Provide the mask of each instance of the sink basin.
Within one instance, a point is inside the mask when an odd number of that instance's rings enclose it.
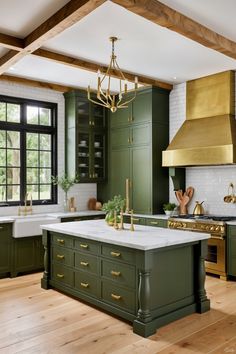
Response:
[[[13,218],[15,219],[13,227],[13,237],[17,238],[21,237],[25,237],[41,235],[42,233],[40,226],[46,224],[50,224],[59,223],[61,219],[59,219],[41,214],[42,215],[40,215],[18,216]]]

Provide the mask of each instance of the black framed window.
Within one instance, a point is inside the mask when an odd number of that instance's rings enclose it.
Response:
[[[0,95],[0,203],[6,203],[10,205],[16,205],[23,204],[27,193],[28,197],[32,196],[33,204],[50,203],[57,203],[57,198],[56,187],[51,184],[51,175],[57,175],[57,153],[56,155],[57,128],[56,124],[57,118],[57,105],[52,103],[16,98]]]

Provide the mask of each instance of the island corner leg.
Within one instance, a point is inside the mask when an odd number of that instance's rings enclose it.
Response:
[[[46,290],[50,288],[49,283],[49,239],[48,239],[49,237],[47,233],[44,229],[42,238],[44,249],[44,269],[43,276],[41,279],[41,287]]]
[[[137,317],[133,322],[133,329],[134,333],[138,334],[144,337],[148,337],[156,332],[156,328],[155,324],[152,320],[152,318],[150,310],[150,270],[140,270],[139,275],[139,281],[138,298],[139,308],[138,312]]]
[[[197,248],[196,271],[196,301],[197,307],[196,309],[198,313],[202,313],[206,312],[211,309],[210,308],[210,301],[207,297],[205,287],[205,280],[206,276],[205,267],[205,257],[207,253],[207,240],[205,240],[200,242]]]

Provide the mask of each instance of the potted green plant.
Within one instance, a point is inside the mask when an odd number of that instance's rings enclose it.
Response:
[[[106,212],[106,215],[105,220],[108,224],[112,226],[114,222],[115,210],[117,214],[117,223],[119,220],[119,215],[122,209],[123,210],[124,210],[125,204],[125,199],[124,199],[119,195],[117,195],[112,198],[114,199],[108,200],[108,202],[103,204],[102,209],[102,210]]]
[[[172,215],[173,212],[176,207],[176,204],[174,203],[165,203],[167,204],[163,204],[163,209],[165,213],[165,214],[169,216]]]
[[[53,184],[54,185],[58,185],[64,192],[64,211],[68,211],[68,192],[71,187],[75,184],[79,182],[79,176],[77,175],[74,177],[70,177],[66,174],[65,173],[61,176],[51,176],[51,180]]]

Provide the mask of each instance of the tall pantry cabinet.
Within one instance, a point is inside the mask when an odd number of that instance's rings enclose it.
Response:
[[[169,200],[169,185],[168,168],[162,168],[162,151],[168,146],[169,136],[169,91],[159,88],[150,87],[139,90],[136,99],[130,103],[126,109],[119,109],[114,113],[110,113],[109,120],[109,150],[108,185],[100,185],[98,189],[98,197],[101,199],[107,199],[119,194],[123,197],[125,197],[126,180],[129,179],[130,206],[135,213],[154,214],[159,212],[163,212],[162,205]]]

